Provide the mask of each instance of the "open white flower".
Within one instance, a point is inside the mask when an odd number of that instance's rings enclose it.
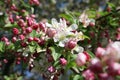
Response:
[[[81,35],[82,37],[82,32],[78,32],[74,33],[71,31],[75,31],[78,27],[78,25],[76,24],[72,24],[69,26],[67,26],[66,21],[67,20],[62,19],[61,18],[59,23],[56,19],[53,18],[51,21],[51,24],[47,23],[46,22],[46,26],[50,28],[54,28],[56,31],[56,33],[54,37],[53,36],[54,42],[59,42],[59,44],[58,45],[62,47],[64,47],[66,42],[73,38],[77,40],[77,41],[82,39]]]
[[[90,23],[91,21],[94,25],[95,24],[95,20],[93,19],[89,19],[87,14],[84,12],[83,12],[79,18],[79,21],[84,25],[82,26],[86,28]]]
[[[79,16],[79,20],[82,24],[83,22],[83,27],[85,27],[85,28],[89,25],[90,21],[87,14],[84,13],[86,12],[82,13],[80,17]]]

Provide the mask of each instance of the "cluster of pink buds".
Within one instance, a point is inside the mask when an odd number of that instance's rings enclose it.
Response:
[[[10,43],[7,37],[5,37],[5,36],[1,38],[1,41],[5,42],[5,45],[9,45]]]
[[[29,3],[33,5],[39,5],[40,4],[39,0],[29,0]]]
[[[12,4],[11,9],[11,10],[15,11],[19,11],[18,10],[15,4]]]
[[[98,80],[116,80],[116,79],[115,77],[120,75],[120,62],[119,64],[120,58],[120,42],[111,42],[106,48],[98,47],[95,54],[96,56],[96,57],[90,60],[90,63],[88,67],[82,74],[85,79],[86,80],[94,80],[98,78],[100,79]],[[85,55],[81,54],[82,55],[78,55],[80,56],[84,59],[82,60],[83,59],[79,59],[79,63],[80,61],[84,64],[85,63],[85,59],[86,59]],[[81,65],[80,63],[79,65]]]

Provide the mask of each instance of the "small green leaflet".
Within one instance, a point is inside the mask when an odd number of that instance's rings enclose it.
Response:
[[[5,47],[5,43],[4,42],[0,42],[0,52],[4,52]]]
[[[36,47],[34,46],[29,46],[30,53],[31,52],[35,52]]]
[[[94,58],[95,57],[94,53],[90,52],[92,51],[87,50],[88,54],[89,53],[91,58]]]
[[[59,50],[54,48],[55,47],[50,47],[50,48],[52,52],[53,59],[56,61],[61,55],[60,52],[59,54],[57,50]]]
[[[31,37],[35,37],[36,35],[36,31],[34,29],[30,34]]]
[[[73,79],[74,80],[83,80],[83,77],[80,75],[75,75]]]

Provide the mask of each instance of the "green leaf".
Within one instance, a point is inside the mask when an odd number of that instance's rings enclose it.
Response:
[[[117,79],[115,80],[120,80],[120,76],[116,76]]]
[[[36,35],[36,31],[34,29],[30,34],[31,37],[35,37]]]
[[[91,58],[94,58],[95,57],[94,53],[90,52],[92,51],[87,50],[88,54],[89,53]]]
[[[11,79],[7,76],[4,76],[5,80],[9,80]]]
[[[38,45],[36,49],[37,53],[41,52],[41,47]]]
[[[53,59],[56,61],[61,55],[58,51],[60,51],[54,48],[55,47],[50,47],[50,48],[52,52]]]
[[[5,48],[5,43],[4,42],[0,42],[0,52],[4,52]]]
[[[35,52],[36,46],[29,46],[29,49],[31,53],[34,52]]]
[[[26,7],[27,8],[31,8],[31,6],[23,1],[24,0],[20,0],[22,6]]]
[[[9,50],[11,50],[15,49],[15,47],[13,43],[11,43],[11,44],[7,46],[8,51]]]
[[[89,15],[89,18],[95,18],[96,16],[96,10],[89,10],[85,12]]]
[[[98,12],[98,14],[100,14],[102,16],[107,15],[109,13],[107,12]]]
[[[113,28],[114,26],[114,28],[119,26],[118,21],[118,19],[116,18],[113,19],[111,16],[110,19],[109,23]]]
[[[53,66],[57,66],[59,63],[59,61],[56,61]]]
[[[112,8],[115,8],[116,7],[115,4],[108,2],[107,1],[108,6]]]
[[[31,12],[34,13],[34,9],[35,8],[31,7]]]
[[[75,60],[77,58],[77,54],[71,54],[72,59]]]
[[[0,5],[3,5],[5,3],[2,1],[0,1]]]
[[[81,13],[79,12],[74,12],[76,11],[72,12],[72,14],[79,17]]]
[[[17,24],[17,23],[12,24],[10,23],[7,24],[3,27],[8,27],[11,28],[19,26]]]
[[[72,67],[76,67],[76,62],[74,61],[72,61],[70,62],[69,63],[67,66],[67,70],[68,69]]]
[[[79,75],[75,75],[73,79],[74,80],[83,80],[83,77]]]
[[[73,17],[71,15],[67,14],[60,14],[59,17],[63,17],[64,18],[72,23],[74,22]]]
[[[84,35],[82,36],[86,39],[90,39],[88,36]]]

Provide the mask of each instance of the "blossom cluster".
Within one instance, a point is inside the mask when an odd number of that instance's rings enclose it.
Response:
[[[120,75],[120,62],[119,64],[120,58],[120,42],[118,41],[114,42],[109,43],[107,47],[106,48],[98,47],[95,54],[96,56],[95,58],[91,59],[89,65],[88,63],[88,67],[85,71],[84,70],[82,74],[85,79],[86,80],[94,80],[98,78],[98,79],[103,80],[115,80],[115,77]]]
[[[1,44],[5,45],[1,51],[3,54],[4,52],[4,58],[1,63],[2,64],[0,65],[9,63],[10,58],[14,57],[15,62],[14,60],[15,65],[26,64],[29,69],[30,70],[31,70],[36,66],[35,61],[38,61],[40,65],[43,65],[45,61],[46,64],[47,62],[46,69],[44,70],[48,70],[49,73],[57,74],[55,73],[59,71],[60,70],[57,70],[55,66],[52,64],[55,64],[58,60],[57,66],[61,65],[61,67],[64,66],[67,66],[68,62],[68,55],[66,55],[69,51],[69,55],[74,54],[75,56],[74,51],[75,51],[78,53],[83,52],[83,48],[82,47],[78,45],[78,42],[85,39],[84,35],[82,31],[78,30],[79,27],[78,24],[74,23],[68,25],[66,20],[61,18],[59,22],[54,18],[50,21],[52,22],[43,21],[37,22],[35,18],[36,18],[36,16],[32,14],[28,14],[26,15],[24,14],[28,11],[24,10],[19,10],[16,6],[15,4],[12,4],[10,8],[10,10],[8,10],[7,15],[8,17],[6,21],[8,21],[7,26],[11,25],[15,25],[7,32],[11,34],[10,38],[7,36],[2,36],[1,40]],[[30,0],[30,4],[34,5],[33,4],[37,5],[40,3],[36,0]],[[55,48],[62,49],[56,53],[54,52]],[[16,12],[23,13],[24,15],[15,14]],[[13,57],[7,57],[11,55]],[[43,59],[39,58],[42,56]],[[6,53],[11,53],[9,54]],[[79,19],[78,20],[79,22]],[[52,48],[54,49],[51,49]],[[42,54],[43,53],[45,54]],[[63,54],[64,53],[66,54]],[[58,56],[59,55],[61,56]],[[74,62],[75,64],[75,61]]]

